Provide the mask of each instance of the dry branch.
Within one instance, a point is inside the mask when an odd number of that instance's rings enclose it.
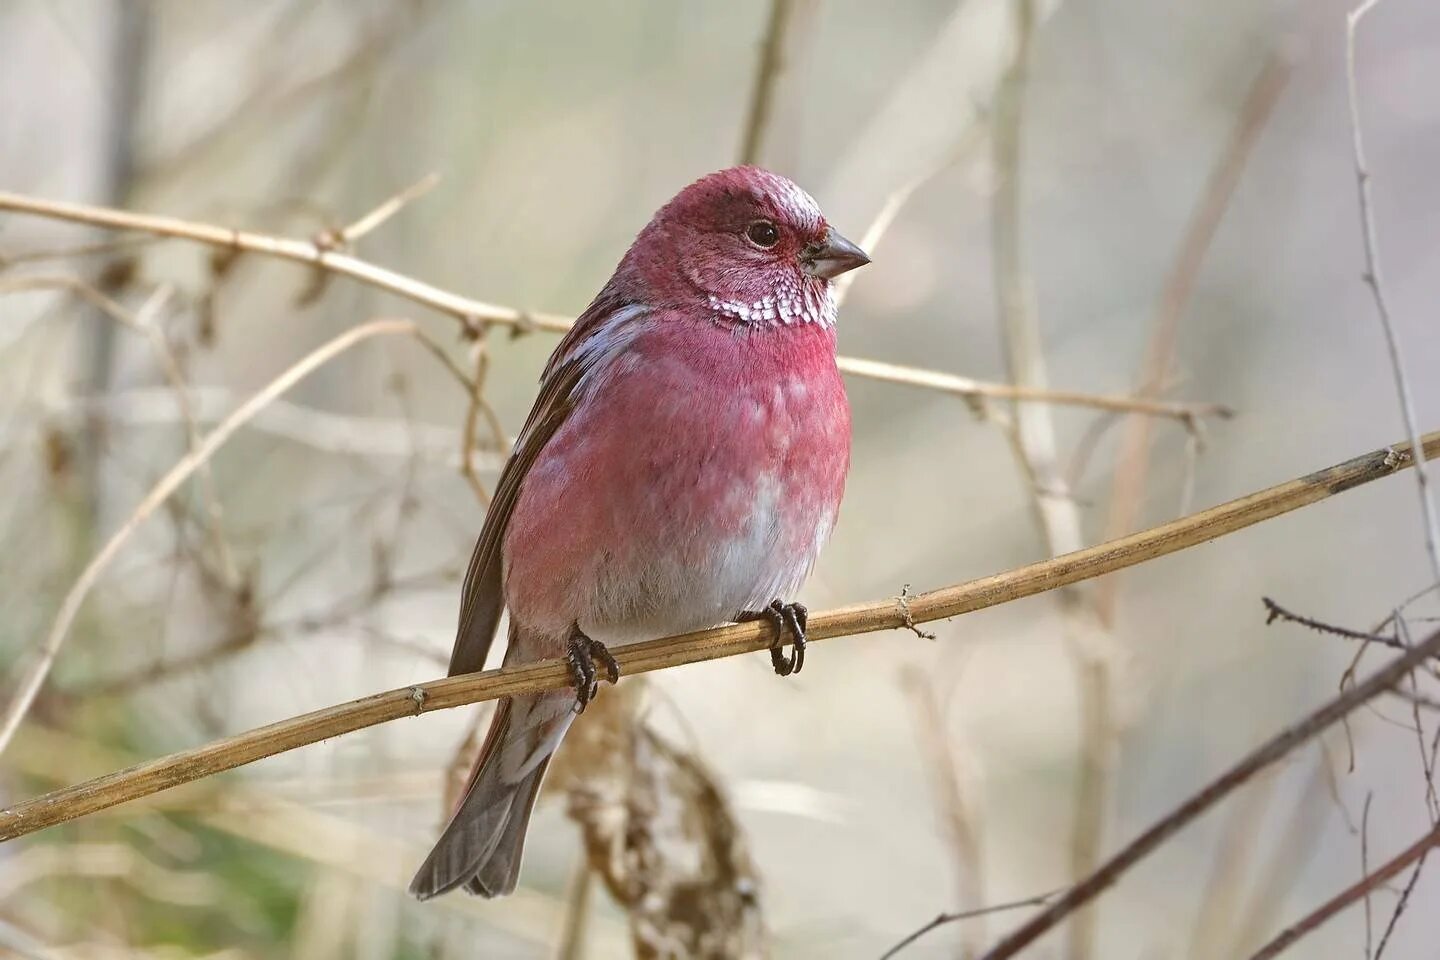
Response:
[[[563,332],[571,326],[567,318],[545,314],[536,314],[468,299],[311,241],[280,237],[157,215],[141,214],[101,207],[45,200],[0,191],[0,209],[54,219],[193,241],[223,249],[258,254],[322,268],[407,299],[472,324],[493,323]]]
[[[1271,738],[1147,829],[1049,907],[1016,930],[985,955],[983,960],[1004,960],[1017,954],[1120,879],[1128,870],[1209,809],[1264,770],[1380,694],[1393,688],[1427,659],[1440,654],[1440,630],[1370,676]],[[1440,445],[1425,441],[1431,455]]]
[[[1269,960],[1279,955],[1304,936],[1316,929],[1330,918],[1358,900],[1368,898],[1370,893],[1428,854],[1433,847],[1440,846],[1440,827],[1436,827],[1390,861],[1372,873],[1368,873],[1356,882],[1283,931],[1253,955],[1251,960]]]
[[[386,200],[354,222],[326,238],[348,247],[383,224],[401,210],[405,205],[429,192],[439,183],[440,177],[438,173],[432,172],[410,186]]]
[[[459,470],[462,456],[455,448],[453,428],[434,423],[345,414],[277,399],[256,416],[246,428],[326,453],[345,456],[397,458],[412,457]],[[35,414],[52,420],[88,417],[102,420],[111,426],[135,428],[183,422],[169,387],[139,387],[90,397],[41,398],[34,406]],[[240,394],[225,387],[200,387],[187,391],[198,424],[216,424],[244,400]],[[510,437],[492,447],[489,443],[474,451],[472,462],[476,471],[499,471],[510,447]]]
[[[1007,383],[981,381],[958,375],[903,366],[862,358],[840,357],[837,362],[843,372],[879,381],[930,389],[969,399],[1005,400],[1075,406],[1119,413],[1131,413],[1175,419],[1187,423],[1202,417],[1230,418],[1235,412],[1224,404],[1167,401],[1116,395],[1092,394],[1062,390],[1040,389]]]
[[[1052,892],[1020,900],[957,912],[942,913],[925,925],[907,936],[881,955],[880,960],[889,960],[932,931],[942,926],[992,914],[1036,906],[1042,906],[1057,894]]]
[[[1290,77],[1290,64],[1283,54],[1271,54],[1252,83],[1227,144],[1215,164],[1187,224],[1176,257],[1162,289],[1136,392],[1138,399],[1154,396],[1168,382],[1174,364],[1180,325],[1191,300],[1206,255],[1240,181],[1248,159]],[[1131,419],[1122,438],[1112,485],[1105,536],[1119,537],[1136,528],[1149,466],[1150,426],[1147,420]],[[1099,584],[1097,605],[1102,621],[1114,625],[1116,613],[1118,577]]]
[[[380,319],[354,327],[323,344],[284,371],[232,413],[179,461],[158,481],[94,557],[87,564],[65,596],[50,629],[21,678],[0,722],[0,754],[4,751],[39,692],[90,590],[135,530],[193,474],[203,466],[230,437],[270,403],[335,356],[374,336],[409,335],[429,347],[445,361],[446,357],[413,321],[402,319]],[[453,370],[463,384],[467,380],[463,373]]]
[[[759,164],[765,158],[768,135],[773,127],[777,94],[783,75],[790,67],[798,40],[809,34],[805,29],[811,16],[813,0],[771,0],[771,4],[745,123],[740,158],[741,164]]]
[[[180,413],[186,432],[189,448],[193,451],[201,441],[189,388],[178,357],[157,320],[173,292],[167,284],[159,286],[134,314],[90,283],[76,277],[29,274],[0,281],[0,294],[41,289],[65,290],[89,303],[101,314],[147,339],[171,391],[171,400]],[[208,464],[203,464],[199,472],[199,489],[205,505],[207,522],[227,588],[234,590],[241,580],[224,531],[223,514],[217,489]],[[94,425],[99,419],[92,418],[89,422]]]
[[[1022,225],[1023,116],[1034,45],[1036,13],[1034,0],[1016,0],[1013,11],[1016,46],[1014,60],[996,96],[992,154],[996,179],[991,211],[991,251],[1001,336],[1009,378],[1019,387],[1045,390],[1048,379],[1047,363],[1031,277],[1025,261]],[[1076,674],[1078,717],[1078,768],[1069,841],[1072,879],[1077,880],[1091,872],[1097,862],[1105,826],[1116,738],[1112,691],[1116,658],[1115,639],[1077,588],[1058,591],[1058,603],[1067,650]],[[1058,452],[1056,424],[1049,406],[1016,404],[1005,428],[1014,457],[1026,481],[1034,517],[1051,556],[1079,550],[1085,543],[1080,510],[1069,490]],[[1076,914],[1069,930],[1068,954],[1074,960],[1089,960],[1096,923],[1093,910]]]
[[[1392,474],[1413,462],[1407,444],[1377,450],[1310,474],[1130,536],[990,576],[904,598],[893,597],[811,615],[809,637],[815,641],[882,630],[948,618],[1062,587],[1192,547]],[[431,681],[319,710],[142,764],[0,810],[0,842],[305,745],[406,716],[524,693],[565,688],[571,681],[563,660],[550,661]],[[771,626],[758,622],[732,625],[629,645],[614,651],[623,672],[629,675],[763,650],[771,644]],[[1088,880],[1061,900],[1072,909],[1115,879],[1112,875],[1096,886]],[[1404,658],[1432,655],[1440,646],[1439,634]],[[1423,438],[1429,456],[1440,455],[1440,431]],[[1371,689],[1374,678],[1354,688],[1346,697]]]
[[[1366,0],[1348,13],[1345,45],[1347,92],[1352,138],[1353,161],[1357,183],[1365,264],[1364,281],[1370,290],[1385,341],[1404,425],[1413,442],[1419,431],[1413,395],[1405,369],[1404,352],[1390,311],[1383,277],[1378,235],[1371,196],[1372,180],[1365,154],[1355,64],[1355,37],[1358,24],[1377,4],[1380,0]],[[1428,457],[1422,452],[1415,475],[1419,498],[1426,546],[1432,569],[1432,583],[1440,583],[1440,524],[1430,492],[1425,461]]]
[[[226,250],[257,254],[316,267],[347,277],[458,319],[471,332],[488,325],[508,326],[518,331],[539,330],[565,332],[573,319],[554,314],[528,311],[467,298],[334,249],[332,243],[281,237],[157,215],[140,214],[108,208],[41,199],[0,191],[0,211],[10,211],[66,221],[192,241]],[[843,357],[838,360],[841,370],[858,376],[935,389],[968,397],[989,397],[1082,406],[1169,417],[1191,423],[1197,417],[1228,414],[1227,409],[1211,404],[1165,404],[1146,399],[1134,403],[1123,397],[1098,397],[1067,391],[1019,391],[1005,384],[988,383],[926,370]]]

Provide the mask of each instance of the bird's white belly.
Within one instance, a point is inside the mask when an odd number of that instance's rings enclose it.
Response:
[[[698,562],[694,562],[695,551],[652,551],[649,559],[637,568],[614,567],[599,578],[589,617],[580,620],[587,633],[606,642],[626,643],[700,629],[732,620],[741,611],[762,609],[774,600],[790,601],[810,570],[834,519],[803,500],[782,514],[780,504],[785,501],[783,481],[771,474],[736,495],[749,496],[751,506],[745,523],[736,531],[706,530],[703,518],[691,534],[709,543]],[[791,524],[815,531],[799,552],[792,548]],[[678,562],[681,553],[688,554],[693,562]]]

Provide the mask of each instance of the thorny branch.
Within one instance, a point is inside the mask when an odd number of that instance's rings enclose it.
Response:
[[[1269,597],[1262,597],[1262,601],[1267,611],[1266,624],[1272,624],[1278,620],[1303,626],[1320,633],[1378,644],[1398,650],[1408,649],[1407,645],[1395,637],[1372,632],[1358,631],[1324,622],[1314,618],[1294,613],[1282,607]]]
[[[808,635],[812,641],[905,627],[907,616],[917,624],[953,617],[1073,584],[1198,545],[1394,473],[1412,462],[1406,444],[1379,450],[1134,535],[982,578],[915,595],[904,610],[895,597],[810,615]],[[295,717],[42,796],[0,812],[0,840],[9,839],[328,738],[403,717],[511,695],[566,688],[571,680],[563,660],[547,661],[416,684]],[[629,645],[614,651],[623,674],[630,675],[766,649],[772,643],[772,626],[756,621]],[[1255,771],[1250,769],[1228,787],[1212,788],[1157,830],[1152,830],[1091,878],[1067,893],[1020,942],[993,957],[1008,956],[1115,880],[1131,864]],[[1347,708],[1326,717],[1333,720],[1393,683],[1375,684],[1395,671],[1394,663],[1340,698]],[[1403,666],[1400,676],[1440,649],[1440,632],[1395,662]],[[1440,454],[1440,431],[1422,438],[1430,455]],[[1295,735],[1304,740],[1327,723]]]

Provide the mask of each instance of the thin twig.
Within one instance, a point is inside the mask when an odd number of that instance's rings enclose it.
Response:
[[[1186,226],[1180,246],[1157,305],[1150,339],[1135,391],[1139,397],[1151,396],[1170,379],[1177,349],[1179,327],[1192,298],[1202,265],[1257,141],[1290,77],[1290,63],[1284,54],[1271,53],[1250,88],[1228,142],[1212,170]],[[1122,437],[1112,485],[1105,535],[1109,539],[1124,535],[1138,524],[1149,467],[1151,433],[1149,421],[1131,418]],[[1098,585],[1097,608],[1104,623],[1115,622],[1119,580],[1114,578]]]
[[[580,960],[584,955],[585,938],[594,886],[594,873],[583,849],[578,857],[567,889],[561,934],[554,953],[555,960]]]
[[[358,240],[380,226],[401,210],[404,206],[426,194],[440,182],[439,172],[431,172],[412,185],[388,199],[360,218],[338,232],[338,238],[346,246],[352,245]]]
[[[1396,689],[1403,695],[1409,694],[1411,712],[1425,787],[1425,796],[1428,814],[1432,824],[1440,823],[1440,798],[1437,794],[1435,780],[1435,769],[1431,759],[1431,752],[1427,749],[1424,719],[1421,710],[1432,702],[1420,692],[1419,682],[1412,673],[1408,678],[1411,690]],[[1392,613],[1398,638],[1408,647],[1413,644],[1413,637],[1410,632],[1408,623],[1398,609]],[[1436,734],[1440,737],[1440,727]]]
[[[1374,791],[1367,791],[1362,813],[1360,839],[1362,876],[1369,875],[1368,832],[1368,820]],[[1371,895],[1373,887],[1367,886],[1364,891],[1365,947],[1365,960],[1373,960],[1373,920]]]
[[[1411,461],[1385,448],[1130,536],[975,580],[915,595],[903,606],[893,597],[811,615],[807,635],[811,641],[904,628],[907,621],[923,623],[957,616],[1086,580],[1192,547],[1395,473]],[[403,717],[511,695],[567,688],[572,681],[565,661],[553,660],[430,681],[305,714],[58,791],[0,811],[0,840],[5,840],[318,741]],[[774,638],[773,627],[760,620],[628,645],[614,651],[623,673],[629,675],[768,649]],[[1077,887],[1064,902],[1089,899],[1178,825],[1142,839],[1142,850],[1128,852],[1120,866],[1107,865],[1108,874]],[[1440,431],[1423,438],[1432,455],[1440,454]],[[1429,641],[1406,654],[1406,659],[1432,654]],[[1182,824],[1220,797],[1216,794],[1180,819]],[[1345,694],[1369,689],[1370,680]],[[1440,649],[1440,634],[1432,642]]]
[[[391,293],[469,323],[480,321],[561,332],[570,328],[569,318],[523,311],[466,298],[308,240],[298,240],[157,215],[133,213],[109,208],[41,199],[0,191],[0,209],[120,230],[136,231],[201,243],[227,250],[257,254],[325,269]]]
[[[85,598],[134,531],[238,430],[269,403],[336,356],[360,342],[379,336],[400,334],[427,340],[417,323],[402,319],[381,319],[357,326],[323,344],[287,369],[239,407],[178,462],[157,482],[80,574],[67,593],[47,635],[18,684],[0,722],[0,754],[5,749],[42,686]]]
[[[327,453],[368,457],[413,457],[458,469],[462,461],[455,449],[453,428],[430,423],[408,423],[392,418],[357,416],[276,400],[246,427]],[[37,413],[49,417],[94,416],[112,425],[136,427],[177,422],[173,393],[167,388],[142,387],[99,396],[43,401]],[[226,388],[204,387],[189,391],[195,417],[199,423],[216,423],[240,402],[236,392]],[[499,471],[511,444],[508,436],[497,449],[475,450],[471,457],[478,471]]]
[[[1320,847],[1314,840],[1321,832],[1329,812],[1324,786],[1331,774],[1328,755],[1323,748],[1323,740],[1319,740],[1317,754],[1311,775],[1288,806],[1285,826],[1271,847],[1268,858],[1255,883],[1241,895],[1239,907],[1234,914],[1221,920],[1223,930],[1229,933],[1228,944],[1217,955],[1225,960],[1239,956],[1262,941],[1276,924],[1289,896],[1303,876],[1306,866]],[[1248,839],[1253,846],[1260,846],[1255,839],[1263,833],[1255,833]],[[1280,770],[1273,767],[1265,773],[1279,774]]]
[[[908,615],[903,625],[919,638],[933,641],[937,639],[937,635],[918,626]],[[903,612],[908,610],[909,601],[913,595],[910,590],[910,583],[902,584],[902,589],[897,597],[897,601]]]
[[[1027,86],[1036,16],[1033,0],[1017,0],[1014,4],[1015,55],[997,96],[992,144],[996,186],[993,195],[991,242],[1000,330],[1010,379],[1017,387],[1045,390],[1049,376],[1042,335],[1022,242],[1021,187],[1023,107]],[[1116,739],[1113,695],[1115,639],[1098,619],[1086,597],[1069,587],[1058,595],[1066,647],[1076,675],[1078,720],[1078,765],[1069,840],[1071,879],[1077,880],[1092,871],[1097,861],[1106,823]],[[1052,409],[1045,405],[1014,405],[1007,431],[1017,464],[1027,480],[1033,514],[1051,556],[1076,551],[1085,544],[1081,513],[1065,481]],[[1095,911],[1086,909],[1071,919],[1068,954],[1074,960],[1088,960],[1094,945]]]
[[[968,127],[952,150],[944,155],[932,166],[921,171],[888,195],[860,239],[859,246],[873,257],[880,242],[898,216],[899,212],[916,192],[940,174],[966,157],[982,139],[982,128],[977,124]],[[850,271],[833,280],[834,296],[837,306],[843,303],[854,281],[863,271]]]
[[[902,673],[901,680],[915,707],[917,718],[916,727],[922,749],[921,760],[935,792],[935,803],[944,831],[953,845],[958,907],[965,911],[974,911],[983,900],[984,879],[981,844],[973,800],[967,796],[949,739],[946,716],[929,676],[917,667]],[[977,954],[985,932],[982,924],[967,927],[961,958],[967,960]]]
[[[1404,354],[1390,310],[1385,292],[1377,229],[1372,204],[1372,179],[1365,156],[1355,63],[1355,39],[1357,27],[1362,18],[1378,4],[1379,0],[1366,0],[1347,14],[1345,46],[1346,77],[1355,173],[1357,182],[1365,262],[1364,282],[1370,289],[1384,337],[1407,436],[1414,438],[1420,432],[1413,397],[1404,365]],[[1440,587],[1440,525],[1429,489],[1429,479],[1423,451],[1415,472],[1428,553],[1432,568],[1432,583]]]
[[[1435,828],[1372,874],[1368,874],[1283,931],[1253,955],[1250,960],[1271,960],[1345,908],[1363,898],[1368,903],[1370,892],[1402,871],[1412,863],[1423,859],[1431,849],[1440,844],[1440,828]]]
[[[1376,948],[1375,960],[1381,960],[1401,917],[1408,905],[1413,892],[1416,887],[1427,858],[1433,846],[1440,842],[1440,824],[1431,828],[1430,844],[1420,851],[1408,880],[1393,910]]]
[[[1390,694],[1416,707],[1440,712],[1440,700],[1415,691],[1398,688]],[[1431,813],[1432,819],[1436,819],[1434,815],[1433,806],[1429,800],[1427,790],[1427,803],[1432,805]],[[1428,767],[1429,762],[1427,753],[1426,763]]]
[[[1293,725],[1281,731],[1147,829],[1046,910],[1016,930],[985,955],[984,960],[1002,960],[1013,956],[1120,879],[1125,872],[1254,776],[1385,691],[1391,689],[1427,658],[1440,654],[1440,630]]]
[[[65,290],[84,300],[104,316],[146,338],[166,380],[185,427],[189,447],[192,451],[199,443],[199,432],[189,388],[177,357],[156,319],[170,299],[173,290],[167,285],[159,286],[141,307],[133,313],[90,283],[69,275],[31,274],[0,280],[0,293],[47,289]],[[233,590],[239,585],[240,577],[224,531],[223,513],[212,473],[207,464],[202,466],[199,475],[200,492],[205,504],[210,533],[226,586]]]
[[[17,265],[67,259],[75,259],[91,256],[113,254],[120,251],[152,245],[164,238],[150,236],[124,236],[99,241],[48,248],[28,249],[19,253],[0,253],[0,271],[6,270]]]
[[[1059,891],[1051,892],[1016,901],[958,912],[948,912],[939,914],[936,918],[898,942],[881,956],[879,960],[889,960],[921,938],[941,926],[991,914],[1034,906],[1043,906],[1057,895]]]
[[[1254,784],[1238,798],[1229,811],[1218,840],[1213,846],[1213,859],[1211,873],[1204,890],[1188,942],[1190,960],[1212,960],[1229,956],[1222,947],[1222,942],[1233,939],[1235,918],[1241,915],[1241,905],[1248,897],[1244,881],[1249,872],[1250,859],[1258,852],[1254,838],[1260,834],[1263,820],[1277,785],[1279,771],[1270,771],[1259,776]]]
[[[1267,596],[1261,599],[1267,611],[1266,624],[1271,624],[1278,620],[1293,623],[1321,633],[1378,644],[1398,650],[1404,650],[1408,647],[1396,637],[1358,631],[1324,622],[1307,616],[1294,613],[1284,608]]]
[[[772,116],[776,91],[783,73],[789,66],[788,48],[796,33],[793,29],[797,8],[810,0],[771,0],[766,29],[761,45],[740,154],[740,164],[760,164],[767,135],[772,126]]]
[[[1181,420],[1193,417],[1214,417],[1225,419],[1233,416],[1234,411],[1224,404],[1173,402],[1120,395],[1104,395],[1038,388],[1017,384],[980,381],[958,375],[903,366],[862,358],[840,357],[837,362],[842,372],[886,382],[931,389],[969,399],[1009,400],[1024,403],[1063,405]]]
[[[501,450],[508,449],[508,439],[493,407],[485,396],[484,388],[489,366],[489,352],[488,327],[482,324],[476,331],[472,348],[474,369],[465,417],[463,421],[460,460],[460,471],[483,507],[489,508],[491,497],[479,476],[476,466],[477,436],[478,419],[483,415],[492,436],[495,448]]]
[[[539,330],[564,333],[572,324],[572,318],[488,303],[464,297],[310,240],[299,240],[174,218],[36,198],[0,191],[0,209],[60,220],[187,240],[233,251],[257,254],[318,267],[385,291],[459,320],[469,331],[485,324],[498,324],[522,331]],[[843,357],[837,360],[841,370],[857,376],[934,389],[963,396],[1007,398],[1032,402],[1082,406],[1181,419],[1194,416],[1229,416],[1229,409],[1215,404],[1174,404],[1110,396],[1097,396],[1067,391],[1023,391],[1006,384],[989,383],[927,370]]]

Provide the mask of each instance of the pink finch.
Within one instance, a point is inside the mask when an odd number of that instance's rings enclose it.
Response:
[[[486,897],[508,894],[516,885],[526,827],[548,760],[596,689],[597,664],[614,683],[619,671],[604,645],[660,637],[739,619],[769,618],[777,627],[771,662],[781,676],[800,670],[804,661],[805,608],[786,601],[804,581],[834,524],[849,463],[851,414],[836,363],[834,276],[869,262],[864,252],[829,227],[812,198],[786,178],[755,167],[736,167],[710,175],[683,189],[642,230],[603,289],[556,348],[543,373],[541,391],[501,475],[467,574],[450,675],[482,670],[503,606],[511,611],[506,665],[562,656],[569,660],[576,689],[502,700],[464,794],[445,831],[412,882],[411,892],[424,900],[460,886]],[[780,650],[786,632],[794,642],[793,655]]]

